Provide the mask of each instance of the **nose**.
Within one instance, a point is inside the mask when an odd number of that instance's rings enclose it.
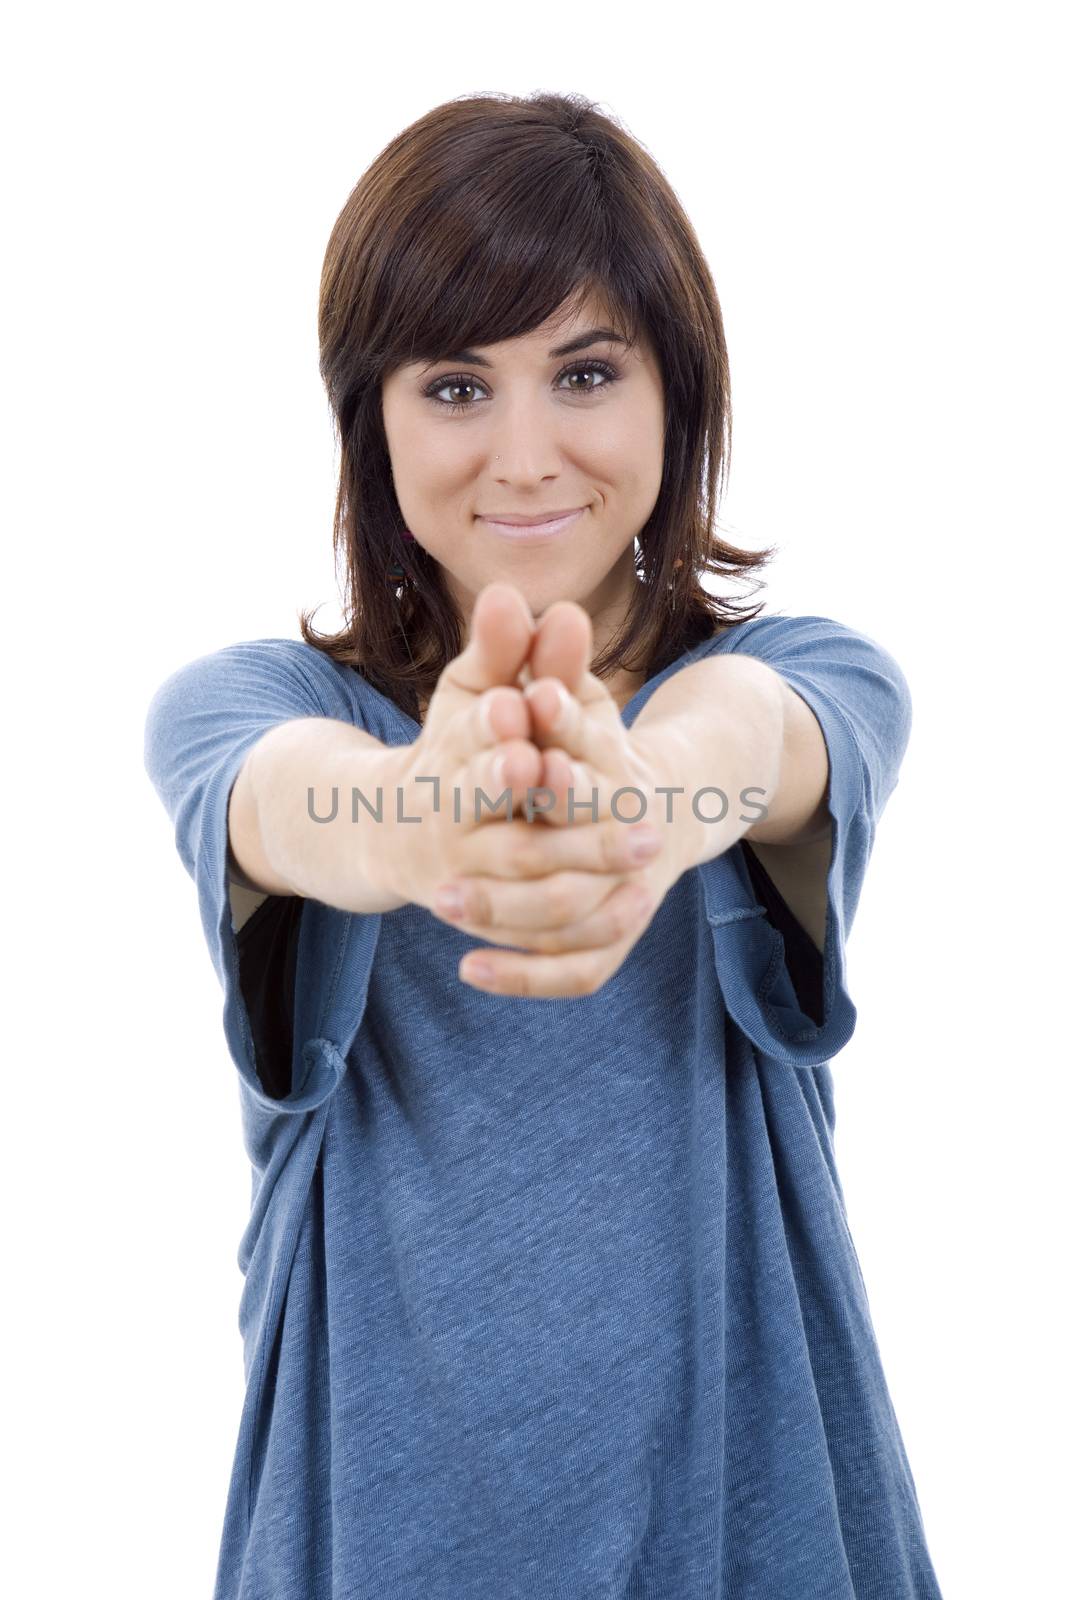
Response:
[[[540,407],[535,402],[528,405],[512,405],[510,413],[502,412],[495,420],[490,446],[495,479],[520,487],[527,485],[534,487],[543,481],[550,481],[559,474],[561,467],[561,437],[558,423],[546,421]]]

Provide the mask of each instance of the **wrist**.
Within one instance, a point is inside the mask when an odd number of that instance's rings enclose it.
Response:
[[[352,836],[347,859],[352,866],[354,877],[361,887],[361,909],[381,912],[407,904],[411,897],[402,881],[403,850],[398,819],[399,796],[404,778],[407,747],[392,747],[375,740],[347,751],[341,763],[339,783],[348,835]]]
[[[288,886],[289,892],[349,911],[368,912],[390,909],[402,901],[383,892],[377,868],[383,855],[382,841],[393,798],[383,771],[388,748],[365,731],[335,719],[302,718],[283,723],[266,735],[249,759],[248,779],[255,804],[262,848],[273,873]],[[376,810],[378,786],[383,791],[383,823],[377,824],[361,803],[354,822],[353,789],[359,789]]]
[[[631,739],[643,756],[653,776],[654,812],[650,819],[660,827],[663,838],[662,857],[672,875],[672,881],[701,860],[701,851],[707,849],[709,826],[698,821],[692,806],[693,790],[692,786],[693,750],[692,742],[678,719],[666,717],[631,730]]]
[[[672,790],[664,832],[680,872],[718,858],[744,837],[753,823],[752,808],[772,800],[779,779],[780,743],[766,737],[759,717],[748,723],[729,704],[680,709],[660,715],[632,732],[647,750],[658,774],[657,786]]]

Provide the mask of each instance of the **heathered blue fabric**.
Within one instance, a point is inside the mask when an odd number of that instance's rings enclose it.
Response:
[[[356,724],[392,746],[416,739],[419,726],[359,676],[299,641],[271,637],[233,645],[184,665],[156,690],[146,719],[145,766],[172,820],[224,996],[223,1029],[237,1078],[252,1185],[251,1212],[237,1255],[245,1280],[239,1311],[247,1385],[222,1533],[215,1600],[698,1600],[898,1600],[939,1597],[908,1462],[884,1376],[834,1160],[831,1059],[853,1035],[857,1012],[846,989],[844,951],[879,818],[897,781],[912,714],[902,670],[877,642],[826,617],[764,615],[718,634],[647,682],[623,711],[627,727],[663,680],[707,653],[734,651],[765,660],[812,706],[828,745],[833,823],[821,1027],[799,1009],[777,933],[756,898],[739,846],[682,876],[621,968],[595,995],[535,1001],[478,993],[456,977],[460,957],[479,943],[412,904],[383,915],[350,915],[308,900],[303,909],[296,982],[293,1093],[279,1101],[263,1094],[240,990],[226,879],[228,794],[249,747],[275,723],[314,714]]]

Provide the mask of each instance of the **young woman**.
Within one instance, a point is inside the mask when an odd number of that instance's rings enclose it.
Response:
[[[547,95],[461,99],[436,109],[389,144],[347,200],[327,247],[320,302],[321,358],[342,450],[335,534],[347,581],[343,631],[236,643],[178,669],[155,693],[146,722],[146,767],[171,817],[224,994],[223,1024],[239,1085],[254,1201],[239,1251],[247,1390],[223,1532],[215,1600],[658,1597],[662,1600],[897,1600],[938,1595],[913,1481],[884,1377],[835,1165],[832,1060],[855,1030],[843,958],[877,824],[897,780],[912,715],[902,671],[883,646],[834,619],[747,613],[707,584],[766,562],[717,538],[715,512],[729,434],[728,362],[716,289],[680,203],[640,144],[584,100]],[[641,818],[653,853],[634,851]]]

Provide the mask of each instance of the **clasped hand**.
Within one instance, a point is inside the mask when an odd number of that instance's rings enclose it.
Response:
[[[476,597],[467,648],[441,673],[418,740],[385,752],[386,781],[402,791],[406,816],[419,813],[423,826],[405,829],[405,848],[378,853],[379,879],[397,899],[424,904],[451,925],[495,947],[469,952],[459,967],[460,978],[492,993],[539,998],[586,995],[600,988],[621,966],[675,881],[697,858],[684,807],[675,802],[670,824],[662,788],[683,783],[684,754],[667,721],[628,730],[606,686],[589,670],[593,631],[587,612],[572,602],[556,602],[536,625],[522,594],[509,583],[493,582]],[[512,816],[485,807],[510,792]],[[635,855],[636,842],[651,835],[653,854]],[[527,792],[537,790],[535,816],[527,816]],[[432,776],[441,778],[436,805],[432,808]],[[473,798],[480,787],[484,794],[477,817]]]

